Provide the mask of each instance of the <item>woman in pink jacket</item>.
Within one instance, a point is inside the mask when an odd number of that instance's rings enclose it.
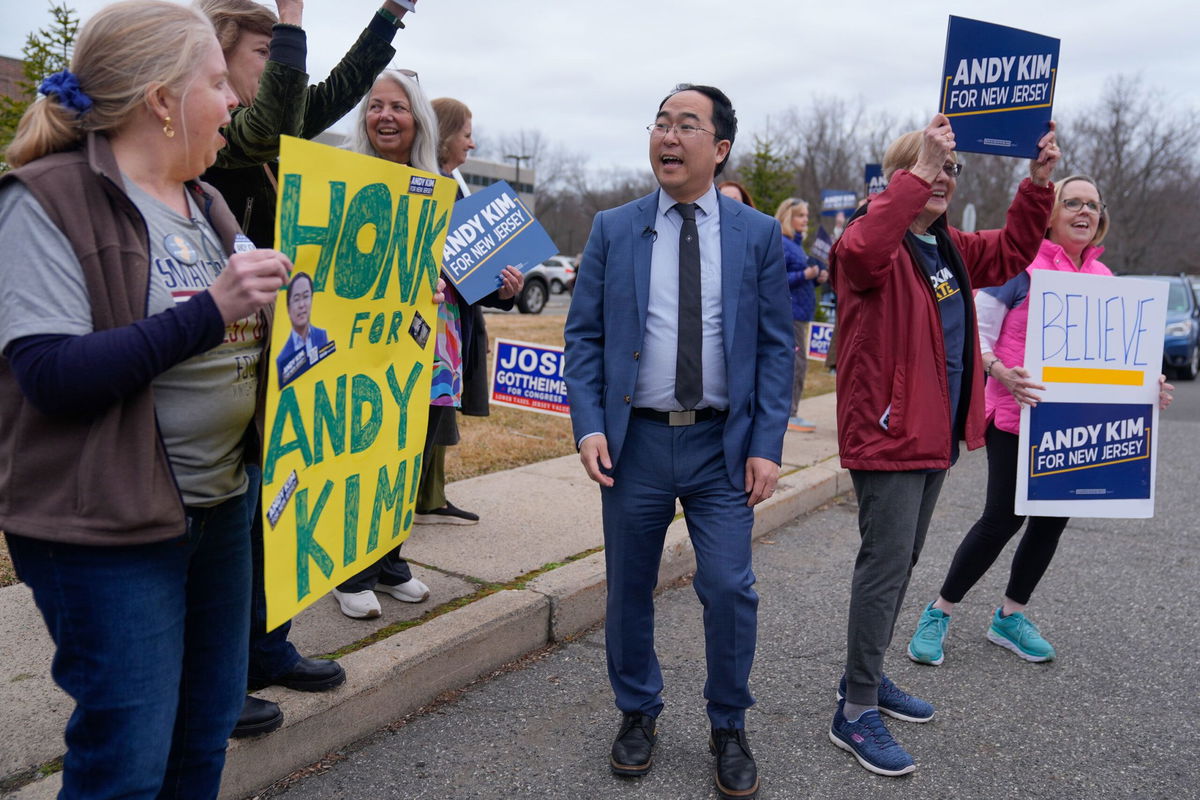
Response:
[[[1028,307],[1026,301],[1032,270],[1051,270],[1111,276],[1111,271],[1098,260],[1110,221],[1098,188],[1091,178],[1075,174],[1058,183],[1049,225],[1037,257],[1028,268],[1000,287],[980,290],[975,299],[983,366],[988,377],[985,390],[986,415],[989,423],[986,438],[989,472],[984,512],[959,545],[938,597],[924,609],[907,651],[911,660],[936,666],[944,661],[943,643],[953,608],[990,567],[1026,519],[1014,512],[1020,412],[1022,404],[1036,405],[1043,386],[1033,383],[1023,365]],[[1031,516],[1013,559],[1008,585],[1001,606],[994,612],[986,638],[1030,662],[1045,662],[1055,658],[1055,650],[1024,613],[1033,591],[1050,564],[1068,518]],[[1161,383],[1160,408],[1170,405],[1172,386]]]

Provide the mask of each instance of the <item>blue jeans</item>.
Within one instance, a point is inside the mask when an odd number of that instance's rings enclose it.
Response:
[[[182,537],[154,544],[112,547],[83,546],[49,542],[6,533],[17,574],[30,588],[56,646],[51,674],[76,705],[66,727],[62,798],[216,798],[228,740],[245,700],[250,588],[250,550],[246,494],[210,508],[187,508],[187,531]]]

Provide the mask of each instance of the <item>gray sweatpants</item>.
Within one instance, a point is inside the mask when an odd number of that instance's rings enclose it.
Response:
[[[859,505],[860,549],[855,562],[849,611],[847,658],[845,673],[847,685],[846,697],[849,702],[869,706],[876,705],[884,658],[905,596],[912,570],[918,560],[946,472],[894,472],[850,470]]]

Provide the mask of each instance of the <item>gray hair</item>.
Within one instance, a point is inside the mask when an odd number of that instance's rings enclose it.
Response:
[[[415,135],[410,155],[410,167],[438,175],[437,146],[437,121],[431,103],[415,80],[395,70],[385,70],[377,78],[371,89],[381,81],[389,80],[402,89],[407,96],[415,125]],[[353,133],[346,147],[352,151],[377,157],[381,157],[371,143],[367,133],[366,120],[371,91],[367,93],[359,106]]]

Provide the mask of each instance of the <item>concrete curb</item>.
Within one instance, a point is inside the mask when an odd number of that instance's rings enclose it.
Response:
[[[284,726],[270,735],[231,741],[220,793],[222,800],[250,797],[259,789],[406,716],[447,691],[457,689],[551,643],[564,640],[600,622],[604,616],[606,580],[603,551],[556,568],[530,581],[525,589],[500,591],[341,658],[350,679],[334,692],[303,694],[275,688],[258,694],[270,700],[288,699]],[[850,490],[849,472],[837,466],[837,456],[783,475],[775,496],[756,507],[753,535],[756,539]],[[667,585],[695,571],[695,559],[684,521],[680,517],[668,528],[659,577],[660,585]],[[56,774],[30,784],[10,796],[17,800],[50,800],[61,788],[61,776]]]

